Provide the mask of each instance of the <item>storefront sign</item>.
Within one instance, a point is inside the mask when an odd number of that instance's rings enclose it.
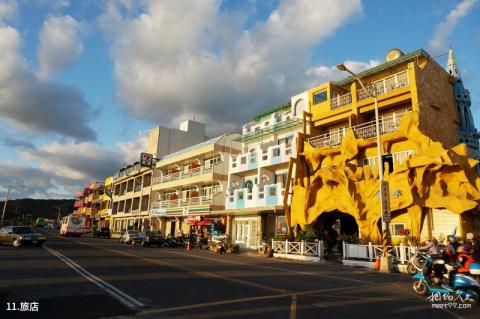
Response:
[[[150,210],[151,215],[154,216],[166,216],[166,209],[164,208],[154,208]]]

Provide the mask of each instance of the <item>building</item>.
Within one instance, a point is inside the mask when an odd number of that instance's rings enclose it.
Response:
[[[99,227],[110,227],[111,217],[111,203],[112,189],[111,189],[113,178],[112,176],[105,178],[104,186],[104,190],[101,196],[100,201],[100,207],[97,214],[96,220]]]
[[[226,218],[218,215],[217,212],[223,210],[225,205],[224,194],[227,184],[229,161],[230,155],[240,153],[240,143],[235,141],[240,135],[236,134],[225,134],[206,141],[164,156],[156,163],[151,194],[150,216],[152,229],[159,231],[166,236],[171,235],[190,234],[192,226],[205,225],[216,224],[220,226],[226,224]],[[223,226],[218,231],[222,231]]]
[[[142,167],[139,162],[135,163],[123,168],[112,177],[111,188],[113,190],[111,212],[111,219],[112,231],[116,233],[129,228],[140,230],[145,228],[149,230],[149,208],[152,178],[152,167]]]
[[[262,240],[279,233],[287,233],[287,227],[284,215],[284,196],[290,158],[296,154],[296,145],[298,137],[298,133],[302,128],[302,121],[304,109],[308,106],[308,96],[306,92],[292,98],[292,102],[259,113],[249,122],[242,126],[242,136],[237,140],[242,143],[242,153],[231,156],[228,175],[228,186],[225,205],[225,214],[229,217],[228,232],[232,237],[233,242],[245,248],[256,249]]]
[[[294,166],[296,174],[292,184],[292,194],[291,214],[287,214],[287,219],[295,230],[312,224],[318,231],[332,227],[343,234],[358,234],[364,241],[381,242],[381,223],[375,117],[375,100],[372,95],[376,92],[379,111],[382,156],[385,178],[389,185],[388,196],[392,218],[390,231],[395,242],[407,234],[428,238],[445,236],[454,233],[460,235],[473,230],[478,232],[480,225],[477,211],[480,195],[477,186],[480,182],[475,169],[476,162],[468,158],[467,146],[458,139],[468,127],[468,134],[475,131],[464,98],[461,102],[453,94],[459,90],[459,75],[451,53],[447,70],[457,70],[449,73],[422,49],[407,54],[395,49],[389,52],[385,63],[357,74],[369,91],[363,90],[353,76],[336,82],[327,82],[309,90],[310,103],[305,125],[309,130],[306,138],[300,141]],[[459,113],[467,116],[465,124]],[[478,144],[473,141],[472,146],[478,149]]]
[[[78,200],[74,204],[74,214],[80,214],[85,216],[85,228],[89,228],[95,224],[95,220],[97,212],[100,207],[100,198],[103,193],[103,183],[97,182],[91,182],[84,187],[83,191],[78,192],[75,196]]]
[[[111,183],[112,196],[111,211],[111,220],[110,224],[114,232],[119,232],[130,227],[137,229],[150,229],[150,218],[149,214],[150,206],[150,199],[153,171],[153,167],[142,167],[138,161],[119,170],[112,178]],[[145,152],[153,155],[158,160],[165,155],[202,142],[206,140],[206,128],[205,124],[190,120],[186,120],[180,124],[180,129],[158,126],[154,128],[149,132],[148,141]]]
[[[454,82],[453,86],[455,103],[457,107],[457,111],[459,115],[459,120],[461,124],[458,131],[458,138],[460,143],[464,143],[468,146],[470,158],[480,159],[479,142],[480,135],[475,127],[471,110],[471,101],[469,91],[464,88],[463,82],[455,60],[452,48],[450,48],[449,51],[448,60],[446,70],[453,78]]]

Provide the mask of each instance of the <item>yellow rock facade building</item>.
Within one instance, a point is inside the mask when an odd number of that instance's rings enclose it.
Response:
[[[389,184],[389,196],[392,219],[390,231],[394,241],[406,234],[426,238],[439,237],[451,234],[463,235],[467,232],[480,230],[480,217],[477,210],[480,199],[480,180],[477,170],[477,161],[468,157],[469,151],[466,144],[460,144],[458,132],[462,129],[462,123],[454,94],[456,79],[423,50],[418,50],[405,55],[397,50],[392,59],[378,66],[357,74],[367,88],[377,93],[379,111],[382,157],[384,165],[384,178]],[[300,134],[297,157],[293,164],[296,174],[289,191],[292,196],[292,206],[286,214],[291,226],[303,228],[307,224],[315,225],[318,230],[333,225],[340,233],[351,234],[358,233],[361,239],[377,243],[381,242],[381,223],[374,101],[369,92],[365,92],[353,77],[336,82],[327,82],[309,90],[309,112],[306,117],[307,134]]]

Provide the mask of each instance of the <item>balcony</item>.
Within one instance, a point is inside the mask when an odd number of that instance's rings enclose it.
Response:
[[[307,141],[315,148],[330,147],[338,147],[342,142],[346,132],[346,127],[341,129],[337,130],[309,138]],[[380,133],[382,135],[397,131],[401,118],[407,113],[411,110],[406,110],[404,111],[390,114],[379,119]],[[376,125],[374,120],[351,127],[357,139],[366,139],[376,137]]]
[[[357,97],[358,101],[364,100],[372,96],[374,92],[374,87],[377,94],[377,96],[408,86],[409,84],[408,71],[403,71],[376,81],[372,83],[367,85],[366,88],[369,92],[362,89],[357,90]]]
[[[253,152],[242,153],[237,155],[230,158],[230,173],[236,173],[250,170],[257,169],[260,164],[260,167],[264,167],[281,163],[287,163],[292,155],[292,154],[296,154],[296,147],[293,145],[280,144],[282,145],[275,145],[271,146],[264,150]]]
[[[209,196],[193,197],[189,198],[181,199],[182,198],[169,200],[159,201],[152,203],[152,209],[159,208],[170,208],[177,207],[194,206],[207,205],[211,205],[213,201],[213,196],[211,195]]]
[[[349,105],[352,103],[352,97],[351,93],[348,93],[344,95],[338,95],[330,100],[330,109],[333,110],[337,109],[344,106]]]
[[[254,185],[252,189],[245,188],[230,190],[227,196],[226,205],[226,209],[232,209],[247,208],[271,206],[283,205],[283,198],[285,189],[281,183],[264,185],[262,190],[258,185]]]
[[[190,171],[182,171],[165,175],[160,176],[153,179],[154,186],[155,184],[159,184],[191,178],[192,177],[199,176],[205,174],[212,173],[213,171],[214,166],[222,162],[218,162],[213,165],[197,167],[189,170]]]
[[[237,140],[241,142],[246,142],[264,136],[290,128],[293,128],[302,125],[302,120],[298,118],[293,117],[290,113],[289,115],[285,116],[278,120],[272,120],[272,124],[263,127],[247,133],[243,135]]]

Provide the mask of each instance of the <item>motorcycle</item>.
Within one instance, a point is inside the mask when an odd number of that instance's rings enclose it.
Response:
[[[471,277],[467,275],[463,274],[453,274],[452,279],[453,285],[448,285],[445,281],[439,285],[435,286],[429,283],[425,277],[422,272],[419,272],[412,277],[416,279],[413,284],[413,289],[416,294],[424,296],[430,293],[455,294],[460,296],[466,298],[465,301],[472,303],[480,303],[480,285],[478,281]]]
[[[411,275],[412,275],[422,270],[429,255],[425,252],[417,250],[417,252],[413,255],[411,257],[408,261],[407,264],[407,273]]]

